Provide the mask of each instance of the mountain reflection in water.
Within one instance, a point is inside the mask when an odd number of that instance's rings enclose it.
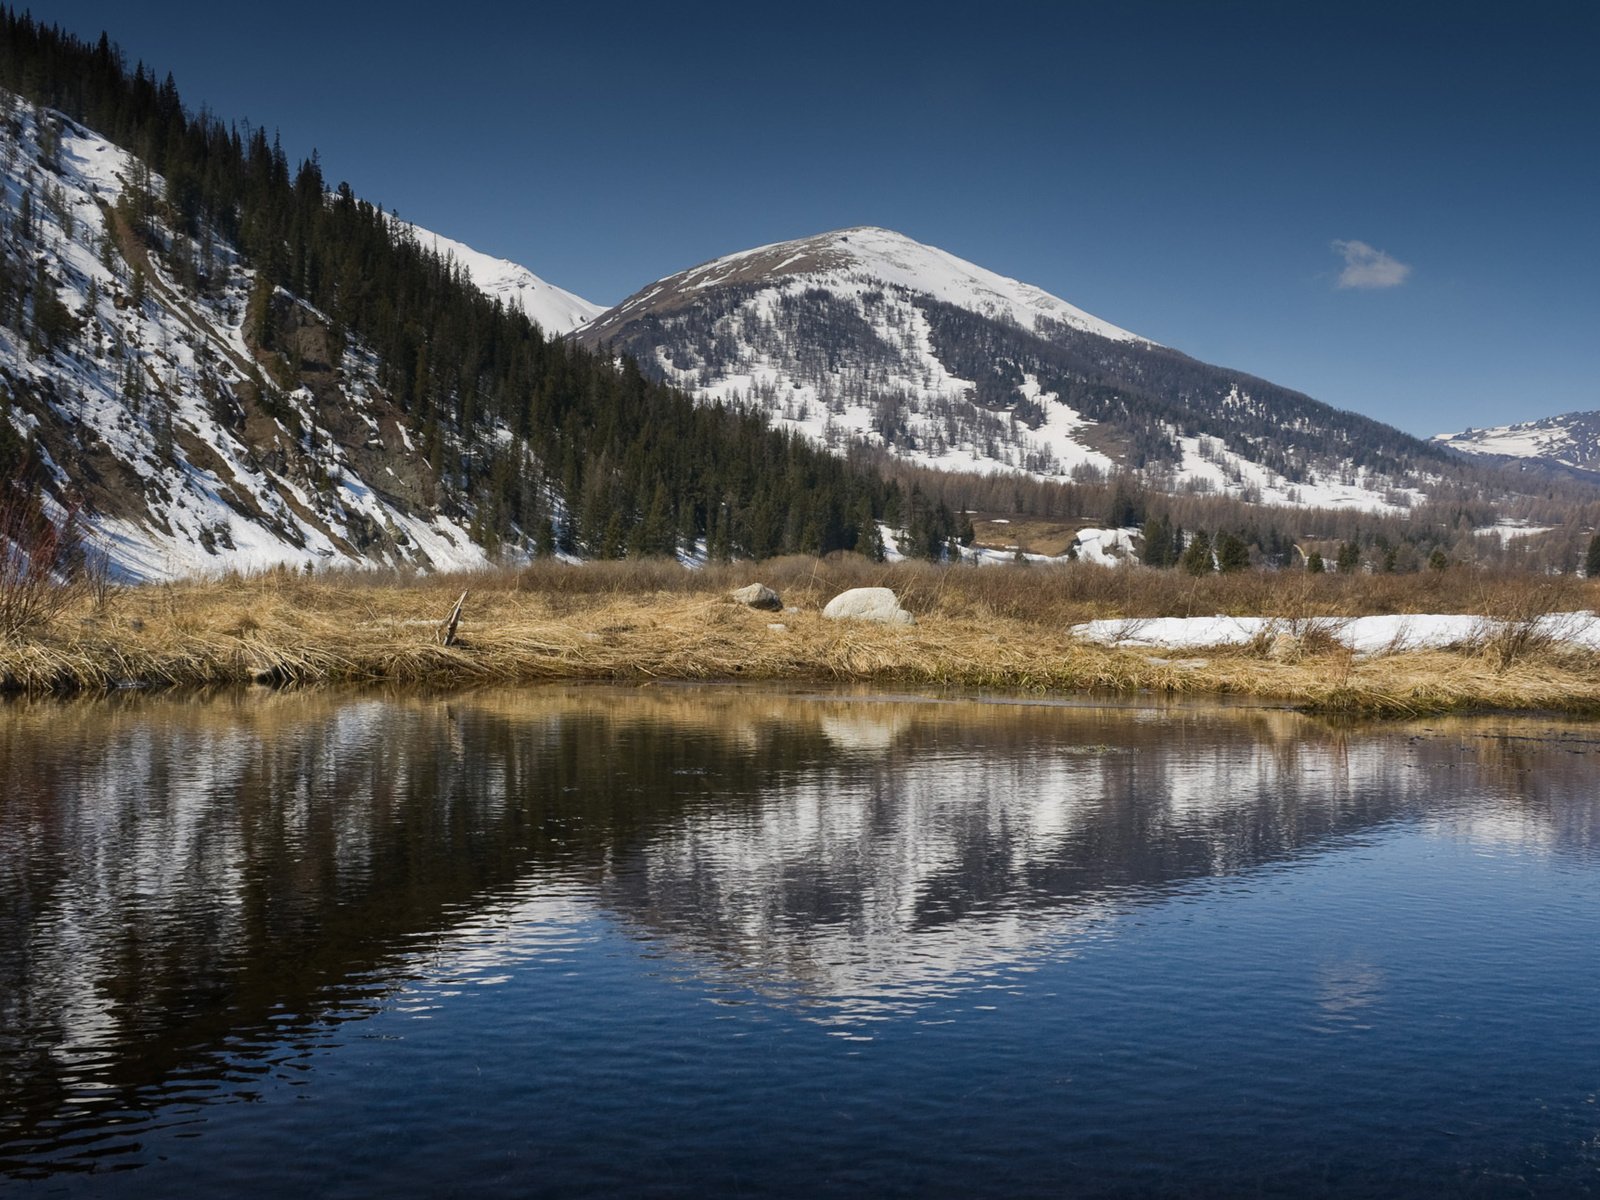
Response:
[[[598,945],[619,932],[679,987],[736,1006],[758,1004],[851,1040],[906,1022],[947,1020],[951,1003],[1022,987],[1037,968],[1119,936],[1131,913],[1182,899],[1207,881],[1260,880],[1406,824],[1437,838],[1563,858],[1593,873],[1600,806],[1590,793],[1600,732],[1502,719],[1343,729],[1277,710],[1101,707],[718,689],[559,688],[433,698],[265,694],[69,704],[13,702],[0,713],[0,1170],[24,1177],[141,1162],[142,1137],[315,1070],[318,1056],[347,1042],[346,1022],[388,1012],[448,1015],[465,990],[503,985],[533,964],[580,970]],[[1386,993],[1385,970],[1358,958],[1318,966],[1316,1029],[1359,1029]]]

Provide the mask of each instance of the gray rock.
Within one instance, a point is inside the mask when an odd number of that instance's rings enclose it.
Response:
[[[823,617],[836,620],[843,619],[863,620],[891,624],[914,624],[914,616],[900,607],[896,596],[891,589],[880,587],[850,589],[833,598],[823,610]]]
[[[780,596],[773,590],[760,583],[754,583],[731,592],[731,599],[736,602],[758,610],[767,611],[781,611],[783,606]]]

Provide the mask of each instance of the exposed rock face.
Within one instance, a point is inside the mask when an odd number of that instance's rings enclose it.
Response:
[[[760,583],[753,583],[745,587],[732,591],[730,598],[734,601],[754,609],[764,611],[781,611],[783,607],[782,600],[778,593]]]
[[[874,621],[887,624],[914,624],[915,618],[900,606],[897,598],[891,589],[882,587],[852,588],[833,598],[823,609],[824,617],[837,620],[846,619]]]

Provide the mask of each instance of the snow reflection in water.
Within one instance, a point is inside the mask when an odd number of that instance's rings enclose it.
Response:
[[[477,1036],[474,994],[510,990],[516,1016],[560,1029],[594,1026],[643,1063],[661,1051],[660,985],[741,1016],[739,1038],[802,1025],[856,1044],[956,1026],[1055,996],[1075,955],[1139,943],[1151,912],[1190,908],[1222,921],[1276,888],[1275,878],[1406,831],[1487,854],[1537,855],[1593,877],[1597,807],[1582,785],[1600,745],[1583,730],[1500,720],[1344,731],[1277,711],[1066,706],[706,689],[551,689],[436,699],[263,695],[212,700],[9,706],[0,717],[0,968],[0,1112],[0,1164],[23,1176],[150,1160],[145,1145],[185,1126],[223,1137],[215,1105],[312,1085],[356,1038],[404,1036],[405,1022],[444,1022],[458,1050]],[[1304,963],[1304,1027],[1322,1035],[1363,1036],[1396,1000],[1393,965],[1344,949]],[[1136,1013],[1160,975],[1124,982],[1118,1003]],[[528,1046],[506,1046],[507,1061],[541,1071],[549,1061]],[[644,1069],[630,1087],[670,1086]],[[992,1054],[1027,1054],[1022,1041]]]

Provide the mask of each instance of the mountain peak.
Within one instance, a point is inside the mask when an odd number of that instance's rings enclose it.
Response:
[[[1114,340],[1151,344],[1148,339],[1119,328],[1039,288],[999,274],[896,231],[874,226],[854,226],[736,252],[701,264],[652,284],[599,318],[591,329],[614,328],[647,312],[676,309],[692,301],[696,294],[718,287],[761,285],[804,275],[818,286],[867,280],[923,295],[1037,332],[1049,322]]]

